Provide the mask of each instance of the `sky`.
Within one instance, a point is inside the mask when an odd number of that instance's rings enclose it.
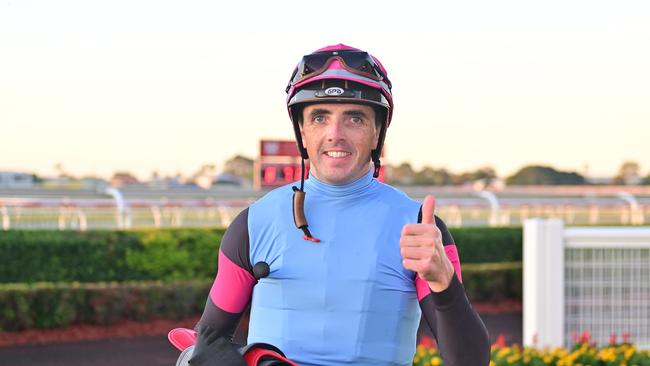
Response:
[[[115,171],[129,171],[144,179],[156,170],[160,175],[191,174],[205,164],[216,164],[218,169],[234,154],[256,157],[260,139],[293,139],[292,128],[286,110],[284,89],[293,68],[302,56],[326,45],[343,43],[369,51],[382,61],[393,84],[395,114],[386,139],[385,161],[395,165],[408,160],[416,169],[426,165],[461,172],[491,165],[503,177],[528,164],[542,164],[595,176],[613,176],[624,160],[639,161],[643,176],[650,172],[650,4],[646,1],[366,1],[176,1],[154,0],[72,1],[0,0],[0,170],[28,171],[44,175],[54,174],[58,162],[72,175],[109,177]]]

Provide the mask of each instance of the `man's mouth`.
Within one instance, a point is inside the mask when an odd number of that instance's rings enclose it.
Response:
[[[350,152],[342,151],[326,151],[325,154],[330,157],[333,158],[343,158],[348,156],[352,154]]]

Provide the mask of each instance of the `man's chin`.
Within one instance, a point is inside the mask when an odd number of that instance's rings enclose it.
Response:
[[[343,170],[335,169],[330,169],[320,174],[323,176],[317,176],[318,179],[329,184],[336,185],[342,185],[353,182],[359,178],[358,173],[347,169]]]

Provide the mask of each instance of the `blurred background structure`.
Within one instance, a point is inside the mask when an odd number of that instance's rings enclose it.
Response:
[[[157,188],[138,184],[119,187],[104,186],[99,189],[85,188],[51,188],[40,186],[20,188],[0,188],[0,220],[2,229],[70,229],[74,230],[227,226],[238,213],[266,192],[249,187],[217,185],[207,189],[194,186]],[[418,186],[414,187],[400,187],[413,199],[420,200],[427,194],[434,194],[438,201],[438,213],[451,227],[468,226],[506,226],[521,225],[527,218],[536,217],[561,219],[568,225],[642,225],[650,222],[650,187],[612,186],[520,186],[481,190],[465,187]]]
[[[525,345],[543,347],[571,347],[586,340],[599,344],[633,343],[640,349],[650,349],[650,227],[576,227],[566,228],[561,220],[532,219],[525,222],[524,231],[524,284],[524,307],[523,340]]]
[[[227,160],[219,173],[215,164],[205,164],[189,177],[175,176],[162,178],[154,171],[150,179],[142,182],[128,172],[118,171],[108,181],[97,178],[74,178],[58,163],[58,177],[46,179],[24,172],[0,172],[0,220],[2,229],[69,229],[73,230],[228,226],[237,214],[271,189],[300,180],[301,169],[300,159],[294,140],[259,140],[259,152],[255,159],[237,155]],[[378,179],[396,186],[415,200],[421,200],[427,194],[434,194],[438,201],[438,213],[451,227],[472,226],[518,226],[531,217],[562,219],[567,225],[642,225],[650,221],[650,176],[642,177],[638,162],[626,161],[612,178],[588,178],[576,172],[562,172],[546,166],[525,166],[509,177],[499,178],[491,167],[482,167],[472,171],[455,174],[444,169],[436,169],[426,166],[416,172],[407,162],[397,166],[383,165]],[[307,160],[306,171],[310,168]]]

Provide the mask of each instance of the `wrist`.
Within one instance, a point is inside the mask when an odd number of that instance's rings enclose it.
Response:
[[[430,288],[434,292],[441,292],[447,289],[449,286],[455,273],[452,265],[447,265],[441,275],[439,279],[435,281],[427,281]]]

